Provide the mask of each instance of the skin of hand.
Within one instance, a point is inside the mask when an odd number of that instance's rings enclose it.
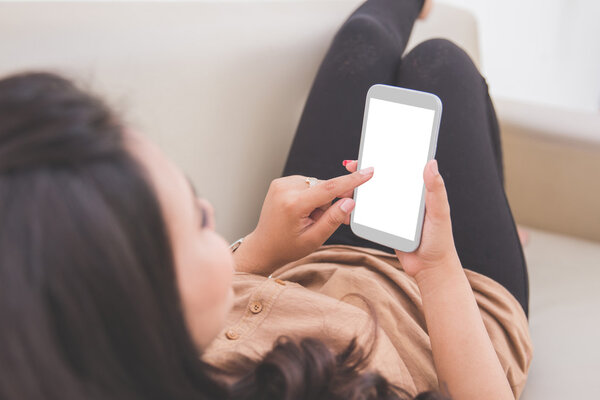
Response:
[[[420,245],[414,252],[408,253],[394,250],[406,273],[414,277],[425,270],[446,265],[452,265],[459,260],[454,243],[450,215],[450,209],[443,179],[439,173],[436,160],[429,160],[424,169],[423,176],[426,189],[425,194],[425,214]],[[357,167],[357,161],[353,160],[346,165],[346,169],[351,172],[355,171]]]
[[[321,181],[313,187],[308,187],[304,176],[294,175],[278,178],[272,181],[263,204],[257,227],[247,236],[234,254],[237,271],[267,275],[279,267],[308,255],[321,246],[342,223],[348,224],[351,212],[354,207],[353,192],[355,188],[369,180],[373,175],[372,167],[359,170],[352,173]],[[332,204],[332,201],[337,197],[341,199]]]
[[[425,318],[431,342],[433,355],[441,391],[455,399],[514,399],[509,383],[485,327],[476,301],[457,254],[453,239],[449,205],[444,182],[438,171],[436,160],[429,160],[424,169],[425,196],[426,210],[420,245],[418,249],[410,254],[396,250],[396,254],[405,272],[416,279],[422,298]],[[345,166],[350,171],[356,170],[357,164],[355,160]]]

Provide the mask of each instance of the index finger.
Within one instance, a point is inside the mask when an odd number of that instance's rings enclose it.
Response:
[[[373,175],[373,167],[369,167],[349,174],[325,180],[307,190],[302,191],[300,197],[301,202],[307,210],[311,210],[342,195],[344,193],[353,189],[370,179]]]

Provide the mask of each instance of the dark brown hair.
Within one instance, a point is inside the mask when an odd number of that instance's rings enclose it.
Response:
[[[0,80],[0,321],[0,398],[13,399],[263,399],[390,399],[409,398],[408,394],[390,384],[379,374],[364,371],[368,354],[353,341],[339,354],[334,354],[319,340],[308,338],[298,341],[281,338],[262,360],[248,364],[239,381],[232,386],[225,385],[219,377],[222,372],[202,361],[186,328],[176,283],[173,257],[160,208],[145,171],[124,148],[122,125],[103,102],[62,77],[48,73],[25,73]],[[433,392],[417,398],[442,398]]]

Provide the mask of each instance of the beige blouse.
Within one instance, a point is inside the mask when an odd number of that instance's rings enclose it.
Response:
[[[226,326],[205,352],[203,359],[218,366],[239,353],[252,358],[259,358],[272,347],[274,341],[281,335],[299,338],[307,336],[320,338],[335,351],[343,349],[354,336],[358,337],[359,343],[366,344],[373,331],[373,320],[363,299],[347,295],[355,293],[363,296],[375,310],[379,328],[376,347],[369,366],[378,371],[389,380],[413,394],[439,388],[419,290],[415,281],[404,272],[396,256],[376,249],[345,245],[324,245],[308,256],[279,268],[270,278],[246,273],[236,273],[234,277],[235,305],[227,319]],[[465,273],[471,285],[485,325],[516,398],[520,396],[524,386],[532,357],[532,348],[527,319],[519,303],[502,285],[484,275],[465,269]]]

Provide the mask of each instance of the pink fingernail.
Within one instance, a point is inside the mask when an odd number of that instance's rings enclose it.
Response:
[[[364,168],[358,171],[360,174],[365,175],[369,175],[373,173],[374,169],[374,167],[367,167],[369,168]]]
[[[350,212],[354,207],[355,203],[353,199],[352,199],[346,198],[348,199],[343,199],[341,204],[340,205],[341,210],[347,213],[348,212]]]

